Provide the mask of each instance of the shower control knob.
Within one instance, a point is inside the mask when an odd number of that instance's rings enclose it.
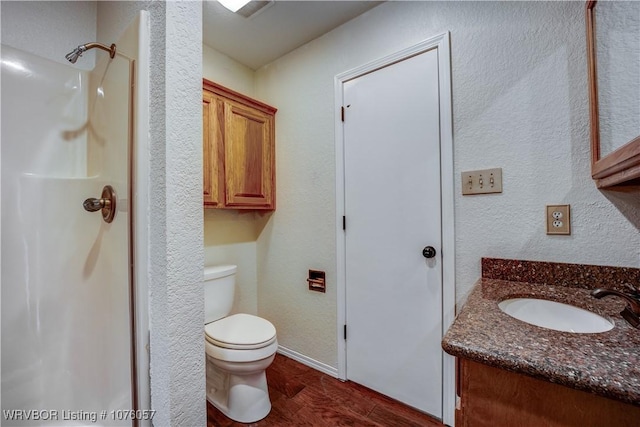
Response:
[[[422,254],[425,258],[432,258],[436,256],[436,251],[434,247],[430,246],[427,246],[423,249]]]
[[[103,199],[89,198],[84,201],[83,204],[84,209],[89,212],[94,212],[102,209],[107,203],[108,202]]]
[[[110,185],[106,185],[103,189],[102,194],[100,199],[94,198],[89,198],[84,201],[83,204],[84,209],[89,212],[95,212],[100,210],[104,221],[108,223],[112,222],[115,216],[116,210],[116,203],[117,197],[114,189]]]

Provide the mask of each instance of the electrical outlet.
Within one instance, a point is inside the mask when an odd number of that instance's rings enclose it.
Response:
[[[570,205],[546,205],[546,219],[547,229],[546,233],[550,235],[571,235],[570,218]]]

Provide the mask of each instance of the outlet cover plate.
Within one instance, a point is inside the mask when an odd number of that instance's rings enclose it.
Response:
[[[546,233],[549,235],[571,235],[570,216],[570,205],[546,205]]]
[[[468,171],[461,173],[462,195],[502,193],[502,168],[494,168],[492,169]]]

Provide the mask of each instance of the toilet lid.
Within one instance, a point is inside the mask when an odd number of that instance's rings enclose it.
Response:
[[[208,341],[217,346],[235,349],[248,349],[261,348],[269,344],[275,340],[276,336],[276,331],[274,325],[265,319],[248,314],[241,313],[233,315],[210,323],[205,325],[205,335]]]

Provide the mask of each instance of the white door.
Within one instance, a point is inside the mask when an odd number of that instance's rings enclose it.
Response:
[[[438,67],[438,50],[433,49],[343,83],[343,102],[345,110],[343,129],[344,140],[346,321],[346,374],[347,378],[442,419],[442,273],[441,250],[440,131]],[[435,257],[425,257],[422,250],[429,245],[435,250]]]

